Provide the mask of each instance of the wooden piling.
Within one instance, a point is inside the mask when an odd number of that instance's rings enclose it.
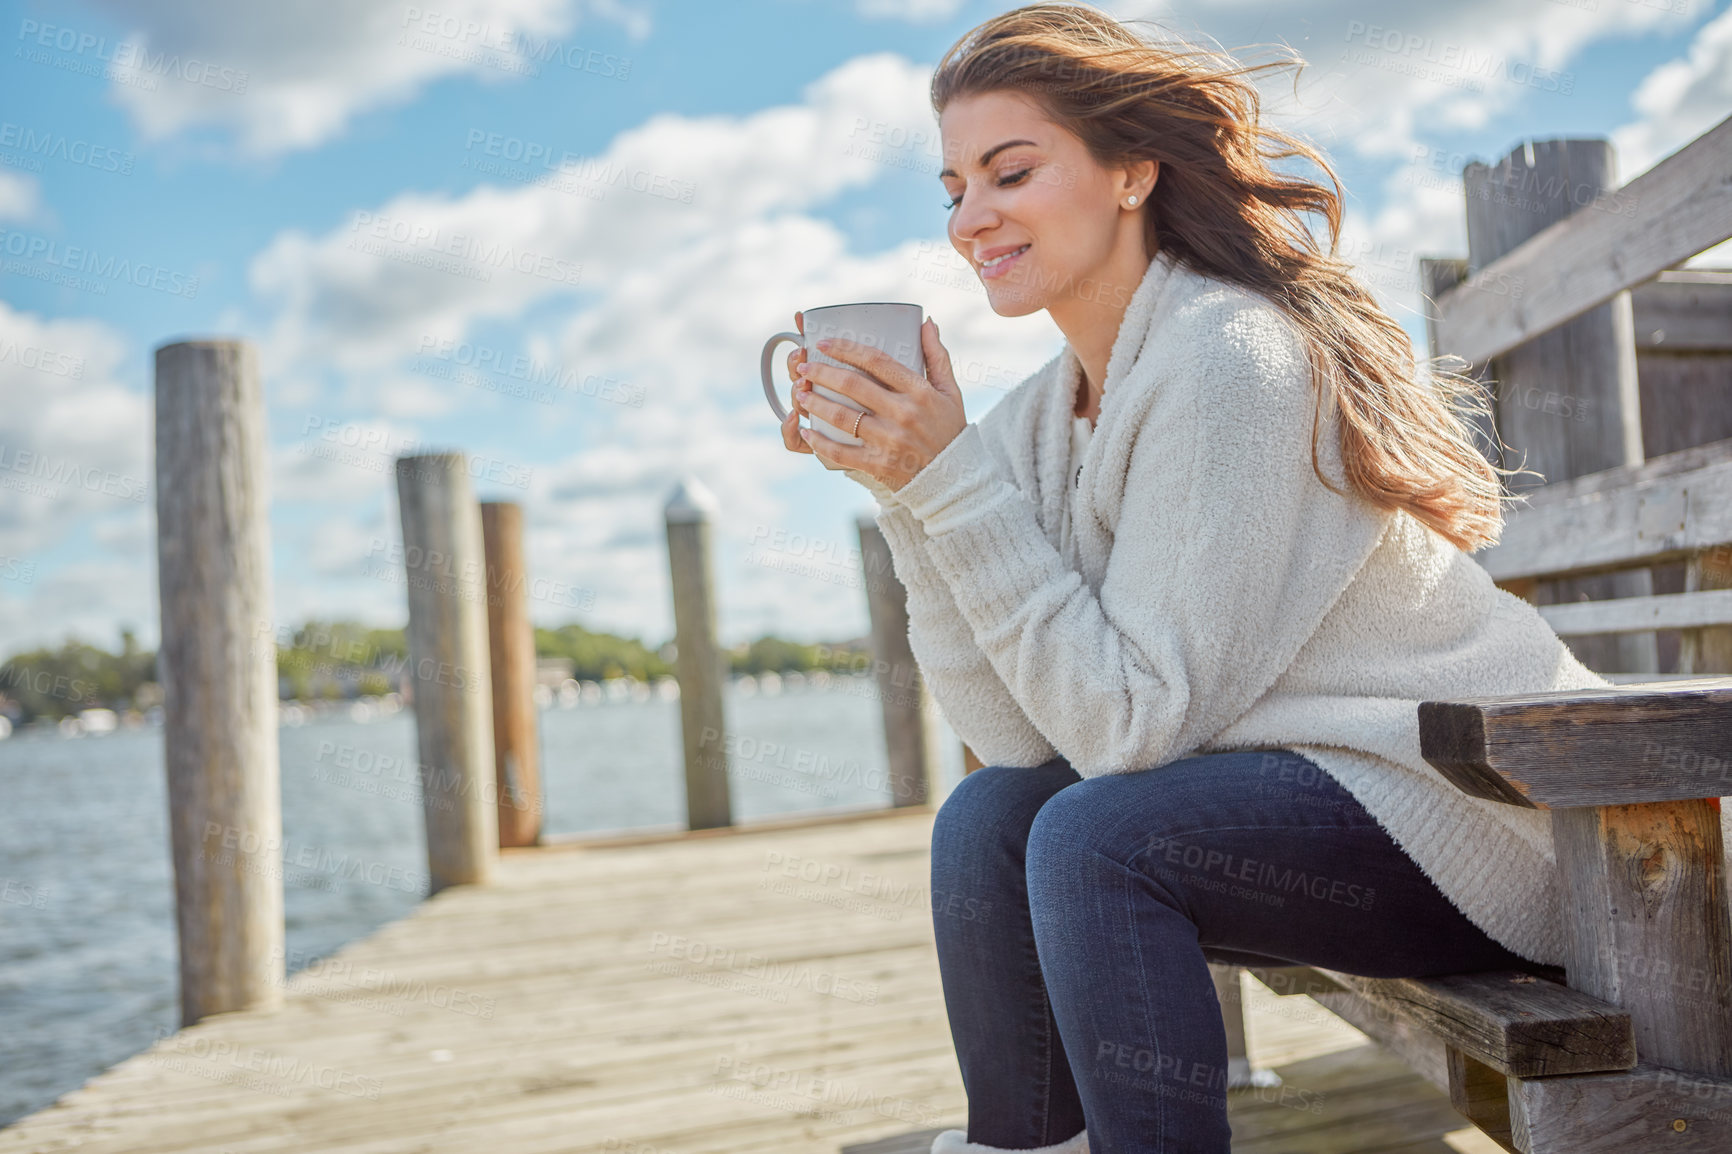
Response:
[[[906,589],[894,573],[891,552],[873,514],[863,513],[856,520],[864,582],[866,586],[874,667],[879,694],[893,806],[924,805],[931,794],[930,783],[938,768],[939,715],[910,648]]]
[[[1627,291],[1492,360],[1491,374],[1496,380],[1496,415],[1499,434],[1512,450],[1504,467],[1524,466],[1544,475],[1508,478],[1514,492],[1644,460],[1631,295]],[[1469,248],[1468,271],[1474,274],[1551,225],[1578,211],[1600,211],[1598,197],[1617,188],[1615,152],[1608,141],[1596,139],[1535,141],[1514,150],[1495,166],[1469,164],[1463,173]],[[1589,667],[1608,672],[1658,672],[1658,656],[1652,633],[1570,638],[1569,645]],[[1653,582],[1646,570],[1568,581],[1542,583],[1541,602],[1651,594]],[[1519,283],[1492,283],[1482,291],[1505,294],[1517,308],[1527,287]]]
[[[539,842],[543,814],[539,773],[537,714],[534,699],[536,665],[533,632],[528,613],[527,578],[523,546],[523,506],[513,502],[484,502],[480,504],[486,571],[495,774],[498,794],[498,842],[501,847],[532,846]]]
[[[272,610],[265,419],[256,355],[250,344],[234,340],[202,340],[167,344],[155,350],[155,470],[161,637],[158,665],[163,691],[163,734],[178,930],[181,1022],[188,1025],[210,1014],[279,1005],[284,977],[282,847],[277,729],[277,672]]]
[[[715,496],[699,479],[687,476],[675,489],[664,506],[676,635],[676,672],[679,684],[688,820],[690,830],[732,825],[723,695],[728,673],[725,655],[719,643],[710,526],[717,506]]]
[[[484,883],[490,880],[497,857],[498,821],[495,810],[493,720],[481,520],[463,452],[443,452],[399,457],[396,466],[409,611],[408,650],[426,833],[430,893],[451,885]]]

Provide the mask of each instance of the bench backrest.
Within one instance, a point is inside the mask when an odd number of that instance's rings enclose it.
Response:
[[[1725,179],[1732,146],[1731,116],[1625,185],[1602,194],[1468,275],[1465,262],[1425,260],[1421,273],[1432,303],[1427,318],[1432,353],[1455,355],[1480,368],[1720,243],[1732,234],[1732,182]],[[1538,580],[1612,572],[1680,560],[1698,560],[1703,552],[1732,545],[1732,442],[1717,443],[1549,486],[1531,494],[1530,507],[1509,517],[1502,543],[1480,555],[1497,582],[1527,597]],[[1699,628],[1732,624],[1732,591],[1698,589],[1699,564],[1686,577],[1686,594],[1543,606],[1541,610],[1558,633],[1568,635]]]
[[[1677,561],[1699,560],[1706,554],[1732,551],[1732,443],[1731,439],[1681,451],[1636,466],[1604,471],[1530,491],[1527,506],[1510,513],[1500,542],[1477,557],[1500,585],[1525,596],[1536,580],[1584,576]],[[1677,594],[1541,606],[1540,610],[1558,634],[1573,635],[1732,625],[1732,589],[1700,589]]]

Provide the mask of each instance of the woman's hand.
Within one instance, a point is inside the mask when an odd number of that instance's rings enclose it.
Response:
[[[806,410],[801,403],[808,390],[800,389],[790,405],[790,412],[782,427],[785,446],[792,451],[812,455],[812,450],[800,434],[799,415]],[[887,507],[896,501],[894,493],[874,477],[858,469],[846,469],[843,473],[869,491],[882,507]],[[803,384],[804,378],[799,370],[806,357],[806,351],[803,346],[797,344],[788,356],[787,366],[789,378],[797,384]],[[797,330],[803,334],[803,314],[797,311],[794,315]]]
[[[783,423],[784,444],[792,451],[812,452],[838,468],[862,472],[894,491],[923,469],[967,424],[960,391],[955,381],[949,354],[940,341],[936,323],[929,319],[922,324],[921,339],[927,374],[920,376],[880,350],[842,337],[818,342],[821,352],[854,368],[845,368],[809,361],[803,347],[789,353],[788,368],[796,383],[789,419]],[[798,413],[805,411],[837,428],[854,430],[857,411],[814,392],[812,383],[821,384],[862,406],[867,414],[859,419],[859,447],[798,426]],[[796,313],[796,322],[803,334],[803,317]]]

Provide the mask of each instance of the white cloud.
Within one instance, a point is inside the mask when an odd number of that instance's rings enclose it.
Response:
[[[1467,252],[1464,200],[1457,177],[1434,183],[1411,183],[1411,168],[1387,181],[1384,205],[1371,217],[1350,209],[1344,217],[1338,252],[1354,263],[1359,280],[1376,296],[1380,305],[1411,334],[1418,355],[1427,353],[1421,285],[1421,263],[1424,258],[1456,256]]]
[[[1670,61],[1653,70],[1639,85],[1631,101],[1641,118],[1611,134],[1618,149],[1622,179],[1627,182],[1732,114],[1732,7],[1699,29],[1685,57]]]
[[[457,197],[408,190],[320,232],[283,232],[252,261],[248,279],[269,320],[262,341],[268,379],[293,382],[296,412],[366,414],[359,426],[406,442],[437,418],[510,406],[529,423],[571,431],[571,451],[537,466],[522,498],[530,512],[530,558],[539,573],[596,594],[595,614],[613,627],[654,635],[668,630],[660,507],[678,476],[696,472],[723,498],[717,542],[740,549],[788,519],[784,481],[804,477],[836,494],[835,539],[844,552],[855,542],[843,510],[868,506],[852,484],[782,450],[754,372],[762,337],[789,324],[791,307],[849,299],[917,299],[942,321],[975,416],[1058,347],[1050,321],[997,318],[941,236],[863,254],[813,209],[892,176],[931,180],[936,148],[887,144],[935,129],[927,101],[928,70],[889,53],[852,59],[811,83],[798,103],[736,116],[654,116],[542,185],[484,185]],[[1588,41],[1663,18],[1640,4],[1533,12],[1479,0],[1460,7],[1386,9],[1380,29],[1365,27],[1359,5],[1314,5],[1302,17],[1221,2],[1205,18],[1225,45],[1286,38],[1313,59],[1297,106],[1268,88],[1278,117],[1368,155],[1398,155],[1411,147],[1418,125],[1474,126],[1535,91],[1520,78],[1570,84],[1568,61]],[[278,546],[344,588],[344,607],[392,614],[402,591],[365,572],[381,533],[394,538],[395,501],[386,452],[376,466],[308,457],[306,435],[286,445],[278,433],[278,499],[322,510],[309,528],[290,528]],[[1381,213],[1349,217],[1343,243],[1396,316],[1417,308],[1418,257],[1463,247],[1459,190],[1423,186],[1395,190]],[[728,579],[729,630],[835,636],[838,622],[862,620],[857,591],[848,584],[790,576],[770,559]],[[548,407],[469,387],[409,366],[418,355],[465,342],[471,350],[490,343],[589,379],[625,382],[640,406],[563,393]],[[260,151],[323,138],[358,107],[410,93],[428,74],[362,83],[334,63],[301,107],[325,112],[253,141]],[[484,421],[465,449],[510,461],[509,423]],[[285,613],[321,611],[317,583],[278,592]],[[873,13],[915,18],[942,9],[889,3]],[[523,143],[503,139],[476,144],[477,160],[497,147],[506,161]],[[554,18],[555,9],[517,0],[515,19]],[[542,620],[570,618],[567,605],[533,605]],[[165,119],[163,132],[212,119],[201,110],[192,120]],[[377,44],[358,32],[351,46],[365,57]]]
[[[802,105],[766,109],[742,118],[660,115],[616,137],[607,152],[549,176],[550,185],[483,186],[457,199],[411,192],[360,213],[322,237],[284,233],[253,261],[249,274],[253,289],[274,307],[275,341],[292,360],[294,348],[323,348],[347,368],[386,363],[413,352],[428,338],[459,337],[476,318],[517,316],[527,305],[550,296],[600,294],[627,300],[658,283],[647,271],[659,261],[700,261],[719,246],[746,244],[777,219],[879,178],[888,168],[870,156],[847,151],[867,138],[858,126],[879,123],[931,126],[924,93],[925,72],[892,55],[855,58],[812,84]],[[766,286],[786,270],[767,265],[758,271]],[[491,144],[502,151],[523,143],[500,139]]]
[[[1372,162],[1405,161],[1383,181],[1382,207],[1369,217],[1350,207],[1344,219],[1340,251],[1357,265],[1361,279],[1424,350],[1420,272],[1421,258],[1465,253],[1465,210],[1457,156],[1441,167],[1429,166],[1433,145],[1451,134],[1474,131],[1547,95],[1575,95],[1587,81],[1571,67],[1584,48],[1598,41],[1681,26],[1689,18],[1659,5],[1624,3],[1586,5],[1470,0],[1444,6],[1407,1],[1371,6],[1360,0],[1320,0],[1300,8],[1221,0],[1182,9],[1167,0],[1133,0],[1112,7],[1118,18],[1147,19],[1168,33],[1224,48],[1248,63],[1275,58],[1284,43],[1307,62],[1295,91],[1291,69],[1278,70],[1258,80],[1266,120],[1309,137],[1331,154],[1356,154]],[[1704,114],[1725,71],[1711,77],[1716,52],[1696,52],[1687,82],[1677,79],[1656,89],[1689,94],[1678,99]]]
[[[478,421],[462,447],[495,460],[515,461],[514,424],[569,432],[570,451],[535,464],[528,487],[496,494],[525,501],[533,571],[595,596],[594,619],[654,638],[669,630],[661,507],[678,476],[698,473],[723,499],[716,542],[737,557],[769,528],[792,528],[786,495],[825,487],[836,513],[820,529],[820,558],[843,556],[857,543],[849,513],[870,503],[852,484],[782,450],[755,374],[762,337],[789,326],[791,307],[851,299],[917,300],[942,322],[974,417],[1058,348],[1046,318],[1000,319],[939,234],[863,254],[815,209],[892,178],[932,180],[937,151],[894,143],[915,132],[933,136],[926,69],[887,53],[852,59],[816,80],[796,103],[736,116],[652,116],[546,186],[485,185],[458,197],[406,190],[324,230],[281,232],[249,267],[273,409],[279,614],[401,619],[402,588],[377,575],[379,543],[397,536],[391,455],[452,414],[513,412],[512,422]],[[1334,148],[1373,157],[1408,156],[1416,140],[1485,123],[1564,80],[1584,44],[1672,19],[1654,5],[1386,5],[1371,30],[1363,1],[1326,0],[1303,9],[1214,0],[1197,15],[1226,47],[1286,39],[1312,61],[1296,105],[1285,80],[1265,85],[1266,108]],[[152,91],[119,84],[114,93],[152,138],[216,128],[262,156],[315,145],[338,135],[359,112],[407,100],[442,75],[513,82],[503,69],[395,44],[407,6],[377,0],[247,13],[202,0],[100,1],[156,50],[247,72],[244,95],[166,78]],[[118,385],[124,343],[94,322],[50,321],[0,308],[0,395],[10,399],[0,438],[143,480],[148,461],[148,399]],[[15,638],[118,615],[153,624],[147,507],[79,491],[34,496],[0,490],[0,550],[42,556],[82,529],[102,554],[66,563],[28,589],[0,586],[0,626]],[[794,549],[722,570],[725,632],[836,636],[865,621],[852,572]],[[1405,186],[1412,173],[1396,173],[1381,211],[1348,216],[1343,245],[1398,319],[1417,308],[1418,257],[1465,249],[1457,181]],[[1687,140],[1727,107],[1728,16],[1703,28],[1688,56],[1655,72],[1634,101],[1643,119],[1619,136],[1626,170]],[[642,407],[565,392],[548,407],[417,371],[408,362],[440,341],[487,343],[635,391]],[[578,41],[596,19],[646,35],[645,17],[618,0],[453,0],[441,9],[503,31]],[[86,378],[71,382],[6,360],[6,341],[79,349]],[[857,0],[861,14],[911,20],[948,18],[953,0]],[[369,438],[371,457],[320,456],[310,416]],[[0,214],[40,211],[33,182],[0,173]],[[550,598],[531,605],[538,620],[570,620],[571,605]],[[1120,16],[1152,12],[1184,31],[1171,5],[1118,6]],[[817,568],[818,576],[795,576],[777,564]]]
[[[723,499],[717,539],[744,548],[759,525],[786,523],[785,481],[800,477],[831,487],[847,534],[846,510],[871,505],[856,485],[784,450],[757,376],[760,345],[770,333],[791,327],[793,308],[850,299],[916,300],[941,322],[974,416],[1056,351],[1058,333],[1044,317],[1009,321],[992,313],[978,284],[941,236],[863,255],[812,209],[843,193],[891,178],[932,181],[938,155],[927,94],[929,70],[887,53],[853,59],[810,84],[799,103],[732,117],[656,116],[561,177],[590,178],[601,199],[554,186],[483,186],[455,199],[406,193],[322,235],[284,234],[254,259],[250,281],[272,317],[265,358],[269,376],[315,377],[327,367],[340,377],[344,411],[393,415],[408,430],[417,420],[393,398],[430,389],[467,412],[509,406],[527,421],[572,429],[572,452],[535,470],[528,490],[501,494],[524,499],[531,514],[530,555],[539,572],[596,594],[596,614],[614,626],[657,635],[668,630],[661,508],[678,476],[697,472]],[[407,383],[404,364],[449,368],[437,350],[498,346],[498,338],[476,336],[528,313],[544,317],[508,349],[572,374],[571,380],[624,382],[615,405],[596,390],[566,390],[548,407],[415,372]],[[730,581],[728,627],[835,636],[839,622],[863,619],[858,589],[754,565]],[[576,287],[476,258],[508,250],[519,260],[583,262]],[[328,498],[355,501],[359,483],[385,493],[381,480],[338,477]],[[465,449],[511,461],[518,448],[477,435]],[[470,263],[438,269],[415,261],[453,251]],[[553,621],[571,618],[570,608],[548,601],[531,609]],[[481,372],[485,384],[508,383],[502,375]]]
[[[315,146],[340,134],[357,114],[373,108],[405,103],[432,80],[463,73],[491,83],[521,79],[526,68],[558,68],[574,47],[580,61],[587,46],[573,38],[585,15],[620,24],[635,38],[648,34],[647,17],[620,0],[446,0],[434,5],[409,5],[396,0],[299,0],[292,4],[247,5],[213,0],[93,0],[125,28],[141,52],[127,58],[112,91],[148,138],[160,139],[206,126],[231,131],[249,154],[268,155]]]
[[[39,187],[35,179],[31,176],[0,171],[0,221],[28,222],[35,219],[41,207]]]
[[[14,647],[58,640],[69,629],[105,643],[116,619],[154,627],[154,561],[147,537],[154,492],[147,441],[151,420],[148,399],[119,383],[126,343],[106,325],[91,320],[47,319],[0,304],[0,630]],[[76,540],[88,534],[97,555]]]
[[[789,325],[791,306],[849,299],[917,299],[942,321],[975,416],[1059,347],[1051,322],[997,318],[941,236],[863,255],[812,209],[893,174],[931,180],[937,149],[887,146],[920,133],[936,136],[928,102],[929,70],[890,54],[855,58],[812,83],[799,103],[735,117],[658,116],[616,137],[604,152],[553,178],[565,186],[483,186],[457,198],[406,192],[321,235],[283,234],[256,258],[249,275],[259,299],[273,310],[266,362],[295,377],[328,365],[349,381],[344,403],[413,423],[417,405],[461,393],[465,410],[496,400],[424,378],[405,383],[403,363],[430,344],[486,341],[474,335],[533,312],[540,318],[520,342],[539,362],[629,382],[642,393],[641,409],[564,396],[552,410],[520,402],[527,418],[574,427],[573,451],[537,471],[525,500],[531,512],[530,554],[537,569],[596,592],[598,617],[650,635],[666,630],[661,506],[678,475],[696,472],[723,498],[718,540],[748,546],[765,525],[786,525],[783,482],[799,476],[830,486],[845,507],[864,507],[864,494],[783,451],[754,374],[761,338]],[[1462,41],[1481,53],[1462,68],[1487,73],[1480,93],[1405,75],[1382,64],[1356,66],[1310,53],[1331,74],[1275,115],[1302,129],[1341,124],[1340,141],[1374,155],[1410,149],[1414,124],[1445,118],[1467,125],[1526,95],[1508,76],[1542,75],[1564,84],[1570,54],[1615,22],[1653,20],[1653,11],[1622,5],[1609,17],[1567,8],[1546,42],[1535,17],[1479,2],[1465,12],[1413,8],[1405,17],[1403,59],[1423,61]],[[1461,195],[1453,180],[1411,183],[1411,170],[1391,177],[1387,206],[1371,217],[1349,214],[1342,244],[1388,309],[1419,334],[1419,258],[1464,249]],[[772,558],[741,573],[728,594],[731,627],[827,636],[860,613],[851,585],[791,577]],[[1306,35],[1339,56],[1351,41],[1382,36],[1355,27],[1355,8],[1339,4],[1310,19],[1256,22],[1227,5],[1213,23],[1226,43],[1284,36],[1303,47]],[[583,264],[577,286],[475,260],[487,252]],[[852,527],[839,515],[835,535],[844,553],[854,542]],[[433,255],[454,252],[469,266],[427,267]],[[510,456],[512,447],[477,443],[472,451]],[[537,613],[557,620],[558,606],[536,606]]]
[[[1307,61],[1295,100],[1290,70],[1261,80],[1267,110],[1333,148],[1347,148],[1367,157],[1409,157],[1415,144],[1438,129],[1472,130],[1542,94],[1573,92],[1582,79],[1569,66],[1584,47],[1598,40],[1681,24],[1685,18],[1656,5],[1621,2],[1578,7],[1572,4],[1466,0],[1446,5],[1411,0],[1373,5],[1360,0],[1319,0],[1300,6],[1217,0],[1181,7],[1170,0],[1134,0],[1111,6],[1118,18],[1148,18],[1174,33],[1205,42],[1212,40],[1248,62],[1273,58],[1270,51],[1247,46],[1287,44]]]
[[[1642,118],[1611,133],[1618,151],[1622,180],[1627,183],[1725,119],[1732,110],[1732,7],[1700,28],[1685,56],[1665,63],[1645,77],[1631,100]],[[1732,266],[1732,239],[1694,256],[1685,263],[1692,267],[1725,269]]]
[[[882,19],[898,19],[916,23],[931,23],[953,17],[961,8],[966,0],[856,0],[856,11],[864,17]]]
[[[70,636],[112,650],[117,650],[119,630],[131,627],[145,648],[156,648],[159,616],[156,594],[154,544],[147,529],[136,536],[148,542],[142,552],[124,557],[81,559],[47,569],[39,568],[18,599],[0,594],[0,628],[6,632],[8,655],[38,647],[57,647]]]

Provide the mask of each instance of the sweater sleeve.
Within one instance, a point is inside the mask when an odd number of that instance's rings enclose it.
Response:
[[[974,639],[973,630],[959,610],[949,586],[927,556],[925,531],[907,508],[894,500],[884,505],[876,520],[890,547],[896,576],[905,587],[910,647],[923,677],[954,731],[986,765],[1037,766],[1051,760],[1057,751],[1029,720]]]
[[[844,474],[864,487],[877,501],[881,508],[888,508],[896,502],[895,491],[862,470],[856,469],[845,469]]]
[[[1270,309],[1242,309],[1186,331],[1181,347],[1164,349],[1159,380],[1141,383],[1145,399],[1160,391],[1167,403],[1143,402],[1129,447],[1110,555],[1097,595],[1045,538],[1028,497],[1009,481],[972,423],[896,494],[928,533],[927,552],[991,664],[1029,719],[1085,777],[1157,767],[1196,750],[1248,709],[1286,668],[1374,547],[1388,517],[1361,499],[1331,491],[1311,472],[1311,382],[1298,336]],[[1334,422],[1324,423],[1318,451],[1328,470]]]

